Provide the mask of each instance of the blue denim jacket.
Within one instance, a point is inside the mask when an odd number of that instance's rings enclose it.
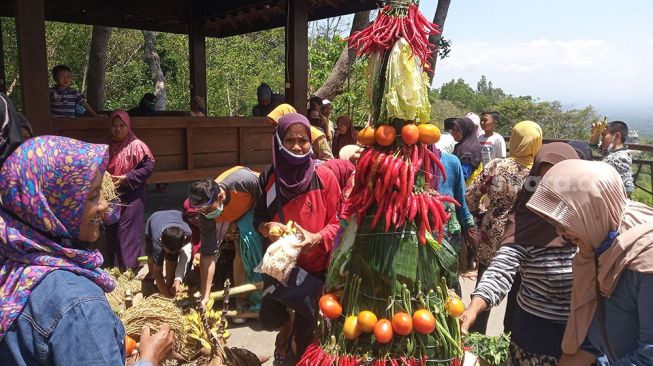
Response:
[[[102,290],[90,280],[67,271],[58,270],[47,274],[31,292],[24,310],[12,325],[0,344],[0,360],[2,365],[102,365],[123,366],[125,362],[124,327],[109,305]],[[150,365],[150,362],[138,362],[138,366]]]

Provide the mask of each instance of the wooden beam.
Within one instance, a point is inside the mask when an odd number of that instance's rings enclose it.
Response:
[[[299,113],[305,114],[307,106],[308,80],[308,6],[305,0],[287,0],[286,27],[286,100],[297,109]]]
[[[52,133],[52,125],[49,108],[48,75],[48,68],[46,55],[45,20],[44,0],[15,0],[14,4],[16,16],[16,33],[18,49],[20,81],[22,90],[24,113],[31,123],[36,135]]]
[[[189,6],[190,10],[189,35],[189,54],[190,76],[190,87],[191,97],[198,96],[202,97],[208,106],[207,93],[206,62],[206,48],[204,23],[200,15],[201,10],[198,5],[198,1],[194,0],[190,0]]]

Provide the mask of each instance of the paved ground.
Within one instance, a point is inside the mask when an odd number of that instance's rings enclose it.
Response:
[[[268,332],[261,329],[256,320],[250,320],[245,323],[239,325],[232,322],[229,325],[231,337],[228,342],[229,346],[244,348],[253,352],[260,356],[271,356],[273,355],[276,332]],[[152,213],[159,210],[180,209],[187,192],[189,183],[177,183],[168,185],[164,192],[157,192],[154,186],[150,184],[146,202],[146,218]],[[499,335],[503,329],[503,318],[505,311],[505,300],[501,305],[492,311],[488,325],[488,335]],[[475,282],[463,277],[461,281],[463,294],[463,299],[466,304],[469,302],[469,295],[473,289]],[[265,365],[271,365],[273,361],[269,360]]]

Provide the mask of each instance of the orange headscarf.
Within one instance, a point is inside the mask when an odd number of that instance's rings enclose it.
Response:
[[[578,160],[567,160],[554,165],[544,177],[527,205],[531,210],[578,239],[579,251],[573,261],[573,280],[570,316],[563,340],[562,348],[565,353],[575,354],[586,337],[597,307],[596,280],[598,282],[602,296],[610,296],[619,280],[621,273],[626,269],[643,273],[653,273],[653,208],[628,200],[621,178],[615,169],[607,163]],[[619,234],[606,251],[601,254],[598,261],[599,269],[595,268],[595,250],[599,248],[610,232],[615,232]]]

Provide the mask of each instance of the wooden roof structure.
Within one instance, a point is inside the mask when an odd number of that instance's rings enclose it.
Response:
[[[285,26],[290,1],[280,0],[98,0],[44,0],[45,20],[62,22],[147,30],[164,32],[190,34],[190,23],[196,18],[202,23],[204,35],[210,37],[225,37]],[[379,1],[375,0],[301,0],[307,5],[309,21],[318,20],[377,8]],[[0,16],[11,17],[15,16],[15,4],[20,0],[0,0]]]

